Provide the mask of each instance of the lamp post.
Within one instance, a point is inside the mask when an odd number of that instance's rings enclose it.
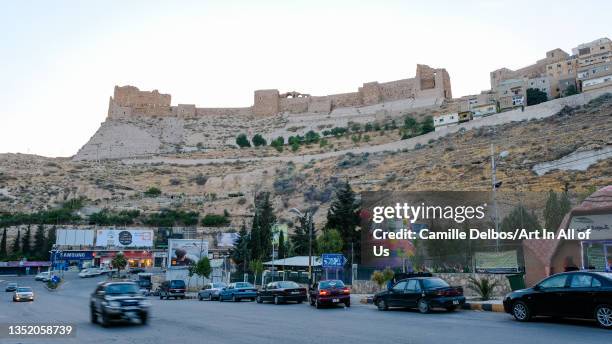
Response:
[[[296,208],[291,208],[289,211],[294,213],[300,217],[300,218],[304,218],[304,221],[308,228],[309,238],[308,263],[309,285],[310,287],[312,284],[312,233],[313,229],[312,214],[308,211],[304,214]]]

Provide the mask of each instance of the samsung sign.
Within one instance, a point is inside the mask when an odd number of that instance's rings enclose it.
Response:
[[[63,251],[59,253],[58,254],[57,259],[62,260],[89,260],[93,259],[93,252],[89,251]]]

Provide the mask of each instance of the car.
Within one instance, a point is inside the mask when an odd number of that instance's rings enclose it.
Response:
[[[222,289],[228,286],[226,285],[228,284],[221,282],[216,282],[212,283],[207,283],[198,293],[198,299],[201,301],[205,299],[209,300],[210,301],[217,299],[219,299],[219,295]]]
[[[129,269],[129,273],[131,274],[135,274],[147,272],[146,271],[144,268],[136,267],[134,268]]]
[[[51,277],[51,273],[48,271],[46,272],[42,272],[36,275],[35,278],[36,281],[41,281],[45,282],[49,281]]]
[[[161,301],[164,297],[168,300],[171,296],[176,299],[180,298],[183,299],[185,298],[186,288],[185,282],[182,280],[171,280],[169,281],[165,281],[161,283],[159,297]]]
[[[400,280],[390,287],[388,290],[380,292],[374,295],[373,302],[379,310],[384,311],[392,307],[413,308],[417,309],[422,313],[427,313],[433,308],[443,308],[449,311],[453,311],[464,304],[466,300],[463,294],[463,288],[450,286],[446,281],[440,278],[431,276],[426,277],[420,276]]]
[[[15,292],[17,290],[18,284],[16,283],[8,283],[6,289],[5,287],[5,292]]]
[[[319,308],[326,305],[333,305],[342,303],[346,307],[350,307],[350,289],[344,285],[344,283],[340,280],[321,280],[313,285],[309,290],[310,305]]]
[[[257,290],[251,283],[247,282],[234,282],[236,283],[231,283],[226,287],[221,290],[219,294],[219,301],[222,302],[226,300],[231,300],[237,302],[246,299],[253,301],[257,298]]]
[[[573,271],[553,275],[541,281],[532,287],[514,291],[506,295],[503,302],[504,310],[517,320],[523,322],[527,322],[535,316],[570,317],[596,320],[599,326],[608,329],[612,329],[612,272]]]
[[[17,288],[14,293],[13,297],[13,301],[15,302],[28,301],[34,301],[34,295],[33,291],[31,287],[17,287]]]
[[[262,288],[257,294],[257,303],[262,303],[265,301],[270,301],[276,304],[284,303],[290,301],[301,303],[307,300],[307,289],[299,286],[298,284],[292,281],[278,281],[269,283]]]
[[[90,310],[91,322],[95,324],[100,323],[105,327],[115,321],[139,321],[142,325],[146,325],[150,308],[150,304],[139,292],[138,284],[131,282],[101,282],[90,296]]]
[[[77,275],[82,278],[86,278],[100,276],[102,273],[100,269],[96,268],[88,268],[86,269],[81,270],[81,272]]]

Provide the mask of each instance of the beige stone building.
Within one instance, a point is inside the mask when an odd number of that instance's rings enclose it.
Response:
[[[577,76],[578,85],[580,89],[585,92],[596,89],[612,85],[612,41],[608,38],[601,38],[591,42],[582,44],[572,50],[577,54],[578,65]]]

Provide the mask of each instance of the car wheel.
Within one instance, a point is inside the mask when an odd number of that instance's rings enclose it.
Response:
[[[159,296],[160,301],[161,300],[163,300],[163,296],[161,293]]]
[[[219,301],[222,302],[224,301],[223,297],[221,294],[219,297]]]
[[[446,307],[446,309],[448,312],[452,312],[456,310],[456,307],[454,306],[448,306],[450,307]]]
[[[523,322],[529,321],[531,318],[531,312],[529,308],[525,303],[521,301],[518,301],[513,304],[512,309],[512,313],[516,320]]]
[[[208,296],[208,300],[211,301],[213,301],[213,297],[212,294],[209,294]]]
[[[238,300],[235,295],[232,295],[232,300],[233,302],[237,302]]]
[[[424,314],[429,312],[430,310],[430,306],[426,299],[423,299],[423,298],[418,301],[417,306],[420,313]]]
[[[141,322],[141,325],[147,325],[148,319],[148,315],[146,313],[142,313],[144,314],[141,314],[140,318]]]
[[[350,306],[350,301],[346,301],[348,302],[345,302],[345,307],[350,308],[351,304]]]
[[[92,305],[90,308],[91,323],[96,324],[98,323],[98,316],[93,307]]]
[[[302,304],[303,302],[303,300],[299,300],[298,299],[297,304]]]
[[[263,301],[261,297],[261,296],[258,295],[256,299],[256,302],[260,304],[264,302]]]
[[[101,318],[101,325],[104,327],[108,327],[110,325],[108,317],[105,313],[106,312],[102,311]]]
[[[595,317],[597,322],[600,327],[608,329],[612,329],[612,307],[608,305],[601,305],[596,308],[595,313]]]
[[[380,299],[382,300],[378,300],[377,305],[378,310],[381,311],[387,311],[389,308],[387,303],[385,299]]]
[[[199,294],[198,295],[198,299],[199,301],[203,301],[204,298]]]
[[[274,304],[276,305],[280,304],[280,302],[278,296],[274,296]]]

